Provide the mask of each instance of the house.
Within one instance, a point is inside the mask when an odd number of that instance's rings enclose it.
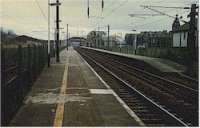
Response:
[[[137,45],[137,38],[137,34],[126,34],[125,36],[125,40],[127,44],[128,45],[133,47],[136,48],[136,46],[137,46],[140,44]]]
[[[180,25],[180,23],[177,15],[173,23],[172,28],[172,32],[171,30],[173,37],[173,47],[188,47],[188,37],[189,27],[189,23],[184,23],[186,24]],[[197,45],[198,43],[198,39],[197,39],[195,43],[196,46],[199,46]],[[198,33],[196,30],[196,37],[198,38]],[[197,19],[196,22],[197,23]],[[197,24],[195,25],[197,26]]]
[[[139,48],[153,48],[158,47],[162,48],[171,47],[172,45],[172,37],[170,33],[168,31],[164,30],[165,31],[145,31],[138,34],[126,34],[125,39],[128,45],[136,47],[136,49]]]
[[[187,40],[189,28],[189,24],[187,23],[186,23],[182,25],[180,25],[180,22],[177,14],[176,17],[172,25],[173,42],[173,47],[187,47]]]
[[[130,46],[135,50],[138,48],[145,48],[145,45],[142,43],[142,44],[138,42],[142,42],[140,40],[142,38],[138,38],[140,34],[126,34],[125,36],[125,40],[126,44]]]
[[[103,39],[106,34],[104,31],[93,31],[89,32],[89,34],[87,36],[87,46],[94,47],[100,46],[104,46],[105,44]]]
[[[118,35],[114,34],[116,35],[111,35],[110,42],[111,42],[111,46],[117,46],[122,47],[127,45],[125,41],[122,36]]]

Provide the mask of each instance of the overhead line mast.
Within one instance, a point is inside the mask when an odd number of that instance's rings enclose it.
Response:
[[[56,0],[56,3],[52,3],[49,5],[53,6],[56,6],[56,62],[60,62],[59,53],[59,46],[60,42],[59,37],[59,28],[60,30],[59,26],[59,22],[61,22],[61,20],[59,18],[59,6],[62,4],[58,1],[60,0]]]

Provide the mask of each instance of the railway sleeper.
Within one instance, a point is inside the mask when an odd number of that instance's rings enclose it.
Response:
[[[147,109],[147,107],[143,106],[133,106],[135,105],[131,106],[132,107],[134,107],[134,109]],[[131,103],[131,105],[132,105],[132,104]]]
[[[142,120],[146,123],[158,123],[163,122],[163,120],[158,118],[142,118]]]
[[[140,100],[135,99],[127,97],[123,97],[123,100],[128,101],[131,103],[139,102]]]
[[[136,106],[144,106],[144,104],[142,103],[134,102],[136,103],[132,102],[129,104],[133,106],[133,107]]]
[[[139,111],[139,113],[143,112],[144,113],[148,113],[150,111],[146,109],[133,109],[134,112],[138,113]]]
[[[161,115],[159,114],[145,113],[137,113],[137,115],[141,118],[161,118]]]
[[[172,101],[175,102],[177,101],[171,97],[170,99],[172,100],[171,103],[169,102],[170,107],[171,106]],[[167,99],[165,97],[162,97],[162,95],[161,96],[162,99],[166,99],[167,101],[171,101],[168,99],[170,96]],[[177,106],[177,104],[175,106]],[[159,94],[160,94],[161,92]],[[180,106],[178,105],[178,106]],[[154,90],[155,91],[155,90]],[[155,93],[154,94],[155,94]],[[166,96],[166,95],[165,95]],[[157,99],[157,98],[156,99]],[[172,98],[172,99],[171,98]],[[173,100],[172,100],[173,99]],[[164,100],[165,101],[165,100]],[[174,101],[175,100],[175,101]],[[140,112],[139,113],[140,113]]]
[[[159,123],[161,124],[157,123],[159,124],[149,123],[148,126],[153,127],[157,127],[166,126],[166,124],[165,124]]]

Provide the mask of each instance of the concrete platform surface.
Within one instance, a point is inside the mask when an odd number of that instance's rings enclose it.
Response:
[[[170,60],[158,58],[154,58],[145,56],[130,54],[126,54],[122,53],[114,52],[106,50],[93,48],[89,47],[83,47],[82,45],[82,48],[85,48],[94,50],[107,53],[117,55],[126,57],[135,59],[144,61],[145,62],[149,64],[154,67],[163,72],[174,72],[181,73],[185,71],[186,69],[186,67]]]
[[[69,47],[69,51],[65,50],[61,52],[60,57],[61,63],[53,63],[50,68],[46,68],[34,84],[31,91],[25,99],[24,104],[10,123],[10,126],[139,126],[143,124],[133,111],[131,111],[117,95],[109,87],[87,63],[76,51]]]

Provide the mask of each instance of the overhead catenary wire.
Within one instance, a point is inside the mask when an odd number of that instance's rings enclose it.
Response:
[[[113,6],[117,3],[116,0],[112,0],[114,1],[111,1],[111,3],[106,5],[106,9],[108,7],[115,7]],[[112,8],[108,8],[108,12],[110,10],[112,10]]]
[[[104,19],[105,19],[116,11],[122,7],[129,2],[127,1],[129,0],[125,0],[120,3],[119,4],[119,5],[112,9],[111,10],[111,11],[107,13],[104,17]],[[93,26],[95,26],[94,29],[98,27],[97,25],[100,23],[98,22],[99,23],[95,23],[97,24]]]
[[[38,1],[36,0],[35,1],[35,2],[41,13],[43,17],[47,22],[48,20],[48,19],[40,5]]]
[[[146,9],[148,9],[155,12],[159,13],[159,14],[167,16],[174,19],[175,18],[177,17],[173,16],[172,16],[159,10],[151,8],[150,6],[140,6],[143,7]],[[180,21],[186,23],[188,23],[186,21],[181,19]]]
[[[125,5],[128,0],[126,0],[118,4],[118,6],[116,6],[107,13],[105,14],[104,19],[108,19],[106,18],[108,17],[112,14],[117,11],[117,9],[121,8],[121,7]],[[99,27],[97,25],[100,23],[96,22],[94,26],[94,29],[97,28]],[[142,26],[145,25],[150,23],[146,23],[144,24],[139,24],[139,26]],[[177,10],[175,6],[173,9],[173,10]],[[168,15],[172,18],[174,16]],[[109,2],[112,4],[113,4],[113,2]],[[188,9],[185,10],[188,11]],[[105,20],[102,21],[105,22]],[[138,26],[137,24],[136,27]],[[106,7],[108,7],[107,5]],[[185,11],[184,13],[186,13]],[[165,17],[164,19],[166,19]],[[153,23],[152,21],[151,23]],[[159,5],[159,7],[160,7],[160,6]],[[118,7],[119,7],[120,8],[118,8]],[[156,13],[156,15],[157,15],[157,14]],[[159,14],[158,13],[158,15],[159,15]],[[160,13],[160,15],[161,15],[161,14]],[[127,18],[128,18],[128,17],[127,16]]]
[[[190,9],[190,7],[178,7],[172,6],[174,7],[162,6],[153,6],[141,5],[143,7],[148,7],[152,8],[150,7],[157,8],[168,8],[181,9]]]
[[[108,13],[106,14],[108,15],[105,15],[104,19],[106,19],[106,17],[110,16],[112,14],[117,10],[122,7],[126,4],[127,4],[128,0],[124,0],[126,1],[121,1],[123,2],[119,3],[119,5],[114,8]],[[92,29],[95,30],[99,27],[97,26],[99,23],[100,22],[96,23],[97,24],[93,26],[96,26]],[[106,27],[107,27],[107,26],[106,25]]]
[[[158,21],[160,21],[160,19],[149,23],[145,23],[134,26],[134,29],[136,27],[148,25]],[[174,10],[176,9],[172,8],[169,12],[173,11]],[[166,18],[162,18],[161,20],[166,20]],[[187,12],[184,12],[179,15],[181,15]],[[162,16],[161,14],[156,15],[159,16],[159,15]],[[189,10],[184,10],[187,11]],[[148,13],[148,15],[149,15],[149,14]],[[150,15],[151,15],[151,14],[150,13]]]
[[[119,5],[112,9],[110,9],[112,10],[108,12],[107,15],[104,16],[104,19],[110,15],[118,9],[126,4],[128,0],[127,0],[120,2]],[[98,25],[100,21],[98,22],[93,26],[95,26],[94,29],[98,27],[97,25]],[[110,4],[112,4],[117,1],[114,1]]]
[[[163,20],[165,20],[169,18],[165,17],[161,19],[160,19],[150,22],[142,24],[140,24],[132,27],[134,28],[143,26],[152,24],[153,23]],[[185,13],[187,12],[183,12],[182,14],[181,12],[181,15]]]
[[[132,30],[132,28],[136,28],[142,26],[149,25],[162,20],[162,21],[168,19],[168,17],[164,17],[164,18],[152,21],[152,22],[145,23],[136,25],[131,28]],[[121,28],[125,28],[123,27],[114,27],[115,29],[118,28],[118,29]],[[171,9],[169,12],[173,11],[175,9]],[[185,13],[186,13],[188,12],[184,12],[179,15],[181,15]],[[128,26],[126,27],[130,27],[132,26]]]
[[[48,22],[48,18],[45,13],[41,6],[40,7],[40,2],[39,4],[38,0],[35,0],[35,2],[41,13],[41,14],[46,22]],[[54,20],[50,18],[52,21]],[[52,25],[51,27],[53,27]]]
[[[111,10],[109,14],[108,12],[107,16],[106,14],[104,18],[108,17],[110,15],[117,10],[123,6],[128,2],[128,0],[124,0],[126,1],[121,2],[118,6]]]

